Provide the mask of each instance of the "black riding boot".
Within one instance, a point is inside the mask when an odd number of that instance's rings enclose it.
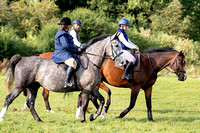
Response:
[[[131,72],[132,74],[134,66],[133,62],[128,62],[127,66],[126,67],[123,75],[122,76],[122,80],[130,80],[130,79],[132,75]]]
[[[66,77],[64,83],[64,88],[71,87],[72,87],[72,83],[70,81],[73,74],[74,68],[70,66],[69,66],[66,71]]]

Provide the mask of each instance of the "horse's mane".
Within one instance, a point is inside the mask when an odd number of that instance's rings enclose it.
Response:
[[[145,53],[152,53],[165,52],[177,52],[177,51],[170,47],[163,47],[159,48],[150,48],[141,52]]]
[[[85,44],[83,44],[84,46],[84,48],[86,48],[97,42],[102,40],[108,37],[109,36],[113,35],[111,34],[105,34],[103,35],[102,35],[95,37],[91,39]]]

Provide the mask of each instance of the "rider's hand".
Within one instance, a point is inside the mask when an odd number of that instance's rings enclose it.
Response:
[[[81,54],[82,53],[81,48],[78,48],[78,54]]]
[[[135,52],[139,52],[139,47],[136,47],[135,50]]]

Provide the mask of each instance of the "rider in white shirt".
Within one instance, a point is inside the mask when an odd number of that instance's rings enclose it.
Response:
[[[122,77],[123,80],[128,80],[130,79],[130,75],[128,74],[131,74],[133,70],[135,62],[136,62],[136,58],[132,55],[130,49],[134,49],[137,53],[139,51],[139,47],[131,42],[128,38],[128,37],[125,31],[126,30],[129,28],[127,27],[131,25],[130,24],[128,20],[124,18],[123,18],[118,21],[118,28],[117,32],[119,33],[118,39],[121,41],[121,45],[125,59],[127,63],[125,69],[125,71]]]
[[[80,42],[80,38],[78,30],[80,29],[81,25],[81,21],[79,19],[75,19],[73,22],[73,26],[70,30],[69,32],[72,37],[73,37],[74,45],[78,47],[81,47],[82,45]]]

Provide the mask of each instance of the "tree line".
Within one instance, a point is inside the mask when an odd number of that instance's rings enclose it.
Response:
[[[80,31],[81,41],[82,43],[86,43],[90,39],[102,34],[115,33],[117,28],[117,21],[121,18],[127,18],[132,25],[127,32],[130,40],[139,46],[141,50],[151,47],[158,47],[169,46],[179,50],[183,49],[186,53],[186,59],[188,64],[192,64],[199,65],[200,53],[200,35],[200,3],[196,0],[190,1],[192,0],[98,0],[100,1],[92,0],[2,0],[0,3],[0,22],[1,26],[0,37],[0,60],[11,57],[17,53],[26,56],[54,50],[54,37],[59,27],[56,25],[62,17],[69,16],[72,20],[79,18],[82,22],[82,26]]]

